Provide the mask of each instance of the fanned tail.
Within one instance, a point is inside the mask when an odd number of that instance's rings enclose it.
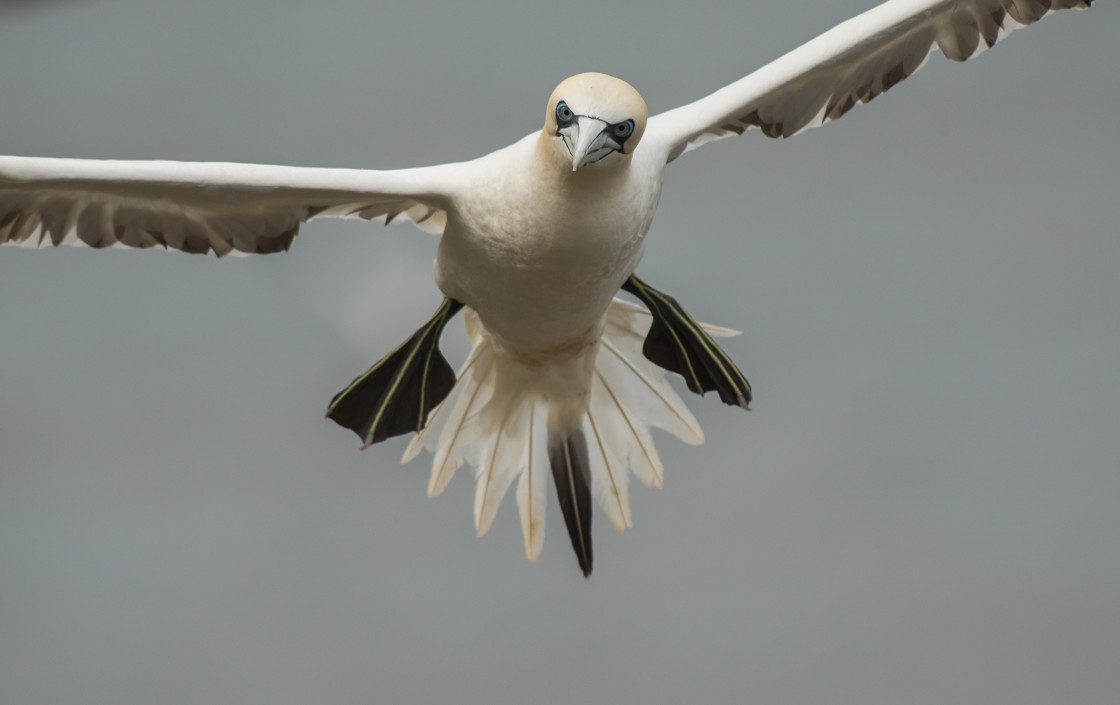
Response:
[[[618,532],[632,525],[628,485],[631,472],[647,487],[661,488],[665,472],[652,438],[651,428],[660,428],[693,445],[704,441],[700,425],[667,381],[665,371],[642,355],[642,347],[653,320],[646,308],[615,299],[608,310],[599,342],[577,358],[530,367],[501,355],[471,308],[462,309],[473,348],[451,393],[431,412],[426,425],[405,451],[403,462],[410,461],[425,447],[434,454],[428,490],[430,497],[441,493],[459,467],[469,463],[476,479],[474,515],[476,530],[481,537],[490,528],[502,499],[516,478],[520,478],[516,489],[526,558],[537,560],[543,545],[549,468],[557,489],[559,504],[582,572],[589,576],[592,567],[591,504],[592,498]],[[704,326],[711,335],[727,334],[727,330]]]
[[[474,469],[476,484],[474,511],[476,532],[480,537],[489,530],[501,501],[512,482],[520,474],[517,496],[520,511],[526,557],[535,562],[543,547],[547,493],[547,424],[549,409],[545,400],[518,384],[519,370],[498,363],[494,347],[473,310],[465,308],[462,315],[474,348],[458,374],[458,382],[442,404],[433,410],[424,429],[414,437],[404,454],[402,463],[410,462],[424,447],[434,454],[427,493],[433,497],[441,493],[459,468],[468,463]]]

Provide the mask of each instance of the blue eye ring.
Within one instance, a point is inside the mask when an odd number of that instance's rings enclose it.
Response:
[[[575,117],[574,113],[564,101],[561,101],[557,104],[555,112],[557,123],[562,126],[572,123]]]
[[[635,127],[633,119],[611,125],[611,133],[614,138],[620,140],[624,140],[633,134]]]

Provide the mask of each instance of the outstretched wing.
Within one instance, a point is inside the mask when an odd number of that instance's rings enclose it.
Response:
[[[195,253],[270,253],[289,250],[301,223],[315,217],[352,217],[390,221],[403,214],[430,232],[442,232],[449,195],[459,164],[390,171],[319,169],[246,164],[156,161],[111,161],[0,157],[0,242],[27,246],[83,244],[95,247],[161,247]]]
[[[669,161],[702,144],[757,127],[769,137],[785,137],[844,115],[857,102],[868,102],[922,67],[935,47],[952,60],[963,61],[974,55],[982,42],[989,48],[1015,28],[1033,23],[1054,10],[1089,7],[1093,0],[891,0],[847,21],[749,75],[697,101],[650,118],[643,142],[652,142],[666,150]]]

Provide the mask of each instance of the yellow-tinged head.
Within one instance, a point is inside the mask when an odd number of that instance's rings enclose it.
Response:
[[[584,73],[568,78],[559,84],[549,99],[542,139],[550,140],[558,154],[570,163],[573,171],[588,167],[606,167],[626,161],[639,142],[646,126],[647,110],[645,102],[634,88],[622,80],[601,73]]]

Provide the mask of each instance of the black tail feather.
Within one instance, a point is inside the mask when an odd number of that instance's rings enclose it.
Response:
[[[367,446],[397,435],[420,431],[424,426],[429,412],[449,394],[457,380],[454,371],[439,350],[439,339],[448,320],[462,308],[463,304],[446,297],[434,316],[408,340],[356,379],[333,398],[325,416],[358,434]]]
[[[655,289],[633,274],[621,288],[644,302],[654,318],[643,346],[643,353],[646,358],[665,369],[683,376],[689,389],[700,395],[715,389],[724,403],[748,409],[752,397],[750,385],[735,364],[704,329],[686,312],[674,298]]]
[[[588,578],[592,570],[593,555],[591,537],[591,507],[590,474],[586,441],[581,431],[577,430],[565,439],[549,438],[549,459],[561,509],[571,541],[584,576]]]

